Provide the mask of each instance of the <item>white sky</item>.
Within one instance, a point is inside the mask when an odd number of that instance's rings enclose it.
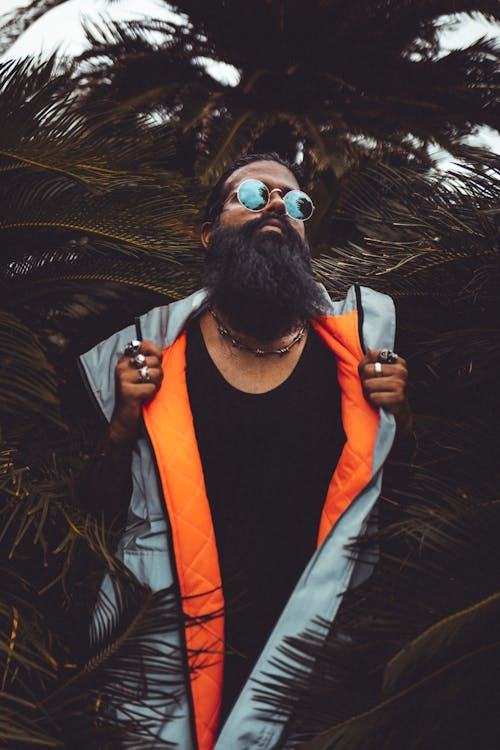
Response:
[[[178,21],[180,17],[167,9],[166,5],[160,0],[118,0],[114,2],[106,2],[106,0],[68,0],[64,4],[49,11],[26,31],[9,50],[9,57],[21,57],[25,55],[42,53],[45,57],[58,48],[61,54],[69,53],[73,55],[79,54],[86,46],[81,22],[83,17],[98,19],[100,15],[114,19],[130,20],[142,18],[146,16],[164,19],[170,21]],[[27,4],[28,0],[0,0],[0,7],[4,13]]]
[[[182,23],[183,19],[169,10],[162,0],[117,0],[110,2],[103,0],[68,0],[64,4],[53,9],[36,22],[18,39],[5,56],[13,58],[39,54],[43,57],[47,57],[57,48],[61,54],[78,55],[85,47],[85,40],[81,23],[83,17],[98,19],[102,17],[125,20],[147,17],[160,18],[176,23]],[[472,19],[464,14],[458,18],[442,17],[441,22],[447,26],[441,33],[442,54],[470,44],[483,36],[500,39],[500,26],[491,24],[478,15]],[[208,66],[210,74],[227,84],[236,84],[239,79],[238,72],[227,64],[209,62]],[[473,141],[475,145],[480,145],[493,150],[500,154],[500,136],[490,128],[481,128]],[[29,0],[0,0],[0,13],[9,12],[26,4]],[[435,150],[432,155],[440,161],[440,168],[447,169],[452,163],[448,153]]]

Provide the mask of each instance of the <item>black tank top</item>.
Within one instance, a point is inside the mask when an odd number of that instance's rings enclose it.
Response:
[[[284,383],[265,394],[247,394],[227,383],[214,364],[206,348],[199,325],[196,319],[189,325],[187,333],[187,385],[217,544],[226,606],[226,649],[223,704],[223,716],[230,709],[316,546],[319,522],[329,483],[345,440],[340,417],[340,394],[334,357],[312,328],[296,367]]]

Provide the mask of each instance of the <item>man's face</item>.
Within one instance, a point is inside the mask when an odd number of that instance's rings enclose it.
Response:
[[[226,183],[224,193],[224,205],[217,222],[218,227],[230,227],[241,226],[261,215],[263,223],[258,232],[263,235],[267,232],[283,233],[278,224],[283,221],[288,223],[290,227],[296,231],[303,240],[305,237],[304,222],[293,219],[286,214],[283,197],[287,191],[294,189],[300,189],[296,178],[285,166],[273,161],[259,161],[244,166],[237,170],[231,175]],[[260,179],[271,191],[277,188],[282,192],[271,192],[269,204],[260,212],[253,212],[241,205],[237,197],[236,192],[240,184],[247,179]],[[207,247],[214,227],[206,225],[202,237],[203,245]]]
[[[305,240],[303,223],[287,216],[281,193],[272,192],[270,201],[263,211],[252,212],[239,203],[235,192],[243,180],[251,178],[262,180],[270,190],[278,188],[284,192],[299,187],[290,170],[275,162],[262,161],[252,163],[235,171],[227,182],[222,210],[214,225],[206,225],[202,239],[207,251],[205,279],[210,301],[222,315],[225,321],[234,331],[246,334],[259,341],[266,342],[278,339],[295,330],[300,323],[312,317],[321,310],[323,303],[322,295],[312,276],[309,248]]]

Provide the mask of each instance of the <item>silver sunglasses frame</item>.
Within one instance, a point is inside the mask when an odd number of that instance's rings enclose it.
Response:
[[[257,178],[247,178],[241,182],[238,186],[228,197],[224,203],[224,206],[235,194],[238,200],[238,201],[245,209],[254,213],[258,213],[264,210],[269,204],[273,192],[278,192],[283,193],[282,188],[275,188],[271,190],[268,187],[263,181]],[[268,200],[265,206],[259,209],[251,209],[242,202],[239,195],[239,191],[242,185],[250,181],[260,182],[266,189],[268,193]],[[293,220],[302,222],[303,223],[309,220],[313,215],[315,208],[313,201],[307,193],[297,188],[293,188],[286,191],[282,197],[283,200],[289,193],[296,192],[303,194],[308,198],[311,204],[311,213],[306,219],[299,219],[290,215],[286,209],[286,215]]]

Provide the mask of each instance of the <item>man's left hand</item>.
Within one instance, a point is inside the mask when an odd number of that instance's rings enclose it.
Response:
[[[358,368],[364,395],[368,402],[375,408],[382,408],[395,416],[398,433],[412,433],[412,415],[407,396],[408,371],[406,361],[398,355],[397,361],[391,364],[379,362],[380,350],[370,350],[360,362]]]

